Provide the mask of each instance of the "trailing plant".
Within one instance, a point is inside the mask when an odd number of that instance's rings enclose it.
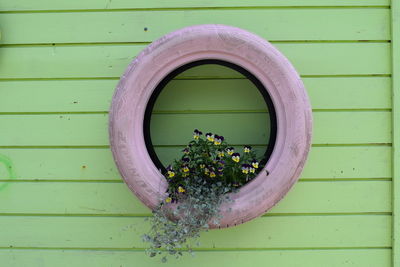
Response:
[[[218,225],[221,218],[220,207],[222,203],[231,201],[227,193],[237,191],[240,187],[253,179],[261,167],[256,155],[250,146],[244,146],[242,154],[236,152],[234,147],[228,145],[223,136],[207,133],[204,138],[202,132],[196,129],[193,135],[193,139],[183,150],[183,155],[166,168],[164,175],[168,182],[166,198],[160,201],[160,205],[153,211],[153,215],[150,219],[151,225],[149,233],[143,236],[143,240],[150,243],[150,247],[146,250],[149,256],[161,255],[164,263],[167,259],[167,255],[181,256],[184,251],[192,252],[193,244],[199,236],[201,231],[207,231],[211,224]]]

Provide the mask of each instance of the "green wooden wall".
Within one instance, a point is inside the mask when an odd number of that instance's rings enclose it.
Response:
[[[255,33],[270,41],[291,60],[303,78],[312,103],[314,120],[313,144],[307,164],[300,180],[284,200],[263,217],[237,227],[205,233],[194,259],[188,256],[178,261],[171,260],[165,266],[315,266],[345,266],[370,267],[399,266],[400,251],[392,237],[394,226],[400,225],[395,212],[399,207],[392,204],[392,198],[400,189],[393,177],[393,145],[400,145],[398,137],[393,144],[392,129],[398,129],[392,118],[392,82],[396,77],[391,70],[399,70],[392,59],[392,42],[391,24],[394,19],[389,0],[253,0],[228,1],[174,0],[170,1],[118,0],[55,1],[1,0],[0,8],[0,266],[157,266],[161,263],[144,255],[141,237],[148,225],[143,219],[151,213],[130,192],[122,181],[114,164],[109,147],[107,114],[114,88],[125,68],[135,55],[149,43],[166,33],[189,25],[215,23],[237,26]],[[188,71],[172,81],[156,106],[153,114],[152,133],[157,152],[166,163],[172,158],[191,135],[193,126],[227,135],[234,144],[250,143],[262,149],[269,131],[265,121],[268,115],[264,105],[246,79],[231,71],[218,68],[200,68]],[[222,132],[236,123],[245,125],[250,122],[254,123],[233,135]],[[228,101],[219,101],[230,90],[235,90]]]
[[[205,133],[210,132],[223,135],[230,144],[235,146],[238,151],[242,151],[245,144],[252,145],[261,158],[266,150],[270,135],[270,122],[268,108],[262,95],[253,83],[239,73],[229,68],[213,64],[208,64],[193,68],[184,72],[162,90],[154,105],[150,123],[150,130],[153,145],[158,156],[165,167],[171,164],[173,160],[182,156],[182,150],[193,137],[193,130],[199,128]],[[206,72],[210,73],[211,69],[213,76],[205,75]]]

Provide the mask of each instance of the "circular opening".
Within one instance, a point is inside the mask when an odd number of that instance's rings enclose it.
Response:
[[[232,117],[239,116],[237,113],[241,114],[242,119],[234,119],[233,123],[238,123],[235,128],[241,127],[246,130],[240,131],[242,135],[249,134],[249,136],[257,135],[262,141],[240,144],[233,142],[229,139],[229,134],[223,129],[213,133],[220,134],[226,137],[228,142],[233,145],[256,145],[256,150],[264,154],[261,164],[265,165],[273,151],[276,139],[277,127],[275,109],[271,98],[263,84],[251,73],[245,69],[235,64],[221,60],[207,59],[189,63],[174,70],[162,79],[153,92],[147,104],[144,118],[143,127],[145,142],[147,150],[154,164],[163,173],[165,173],[165,165],[172,162],[171,158],[167,162],[165,154],[172,155],[169,153],[160,153],[160,150],[169,151],[186,143],[166,143],[159,140],[163,140],[163,132],[168,137],[174,134],[172,131],[179,131],[176,125],[180,121],[185,118],[185,114],[191,114],[192,116],[209,116],[216,115],[221,121],[222,125],[232,122]],[[165,97],[159,97],[162,93],[164,88],[171,90],[169,82],[181,74],[188,70],[195,71],[196,67],[205,68],[217,72],[228,68],[230,69],[231,79],[222,78],[217,81],[225,88],[216,93],[218,99],[213,102],[222,103],[235,98],[240,101],[243,93],[252,95],[252,98],[248,99],[254,101],[254,107],[250,101],[237,109],[232,109],[226,110],[219,108],[218,109],[194,110],[184,105],[184,109],[177,107],[172,108],[168,105],[162,105],[169,101],[178,98],[178,103],[185,100],[179,99],[179,94],[193,94],[193,90],[204,90],[204,94],[214,94],[213,88],[219,85],[213,84],[210,89],[210,83],[215,83],[216,81],[208,79],[201,79],[197,78],[180,80],[188,85],[198,83],[196,85],[185,92],[185,88],[179,88]],[[192,128],[176,135],[181,136],[190,137],[193,130],[197,128],[203,131],[209,131],[207,125],[203,128],[195,124]],[[234,87],[239,89],[243,92],[237,96],[234,89],[232,93],[226,88],[229,83],[234,83]],[[172,129],[168,129],[170,120],[165,116],[174,117],[182,117],[172,124]],[[180,155],[175,152],[171,153],[177,158]],[[234,103],[224,103],[224,108],[228,104],[236,105]],[[200,97],[196,92],[193,97]],[[207,86],[207,88],[202,89],[201,86]],[[159,110],[154,110],[155,107],[161,109]],[[227,98],[220,98],[224,96],[224,93]],[[228,120],[226,116],[231,117]]]
[[[153,109],[160,110],[155,104],[157,97],[165,86],[169,90],[168,82],[179,73],[194,66],[203,64],[209,72],[213,67],[205,63],[221,65],[238,71],[246,76],[260,92],[257,99],[267,105],[272,117],[257,121],[250,119],[239,123],[255,131],[254,127],[270,123],[271,130],[261,139],[267,148],[266,166],[254,179],[232,195],[235,201],[226,205],[221,225],[225,227],[243,223],[259,216],[279,202],[297,180],[303,168],[311,145],[312,127],[312,116],[310,104],[304,87],[298,74],[288,60],[269,43],[258,36],[238,28],[222,25],[195,25],[168,34],[151,44],[132,61],[119,82],[114,95],[109,115],[110,144],[114,159],[124,181],[145,205],[152,209],[156,207],[168,186],[167,181],[161,175],[156,165],[163,170],[159,157],[164,157],[158,150],[159,140],[174,137],[175,133],[168,129],[161,129],[157,134],[162,133],[161,138],[157,140],[152,134],[156,133],[155,129],[151,129],[151,124],[156,125],[156,113],[152,119]],[[226,133],[223,125],[215,129],[206,129],[205,124],[192,127],[193,123],[183,118],[180,124],[173,130],[184,136],[187,128],[190,132],[195,128],[225,136],[227,142],[233,145],[235,141]],[[174,101],[179,105],[181,97]],[[233,64],[242,65],[245,70]],[[260,97],[268,92],[266,98]],[[234,118],[240,114],[231,114]],[[252,72],[258,79],[253,78]]]

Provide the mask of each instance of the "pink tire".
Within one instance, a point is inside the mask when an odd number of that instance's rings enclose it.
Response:
[[[222,25],[198,25],[184,28],[166,35],[150,44],[132,61],[121,78],[112,100],[109,119],[109,129],[111,149],[116,163],[122,177],[128,186],[145,205],[154,210],[166,196],[167,182],[150,157],[145,144],[143,126],[147,104],[153,92],[162,79],[179,67],[195,61],[210,59],[220,60],[238,65],[252,74],[264,85],[273,103],[276,115],[277,127],[277,134],[274,148],[266,165],[256,178],[241,188],[239,192],[229,194],[233,202],[226,204],[221,208],[223,217],[219,227],[227,227],[243,223],[261,215],[273,207],[279,200],[283,198],[297,180],[303,168],[311,145],[312,115],[310,104],[303,84],[297,72],[287,59],[270,43],[256,35],[238,28]]]

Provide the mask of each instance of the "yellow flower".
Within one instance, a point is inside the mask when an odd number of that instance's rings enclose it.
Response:
[[[255,169],[259,168],[259,163],[255,160],[252,161],[252,165]]]
[[[211,179],[212,178],[216,176],[215,172],[211,172],[210,175]]]
[[[223,136],[215,135],[214,136],[214,145],[219,145],[224,141],[224,137]]]
[[[185,191],[185,189],[183,187],[179,186],[178,189],[179,194],[180,193],[184,193]]]
[[[195,140],[198,140],[199,138],[202,134],[202,132],[196,129],[194,131],[194,135],[193,136]]]
[[[168,177],[171,178],[175,176],[175,172],[169,170],[168,173]]]
[[[250,166],[250,171],[251,173],[255,173],[255,168],[251,167]]]
[[[245,146],[244,148],[244,152],[247,153],[249,153],[251,150],[251,146]]]
[[[207,133],[206,136],[207,140],[211,142],[214,142],[214,135],[211,133]]]
[[[182,171],[186,173],[189,172],[189,168],[186,166],[184,166],[182,170],[184,170]]]
[[[242,167],[242,171],[244,174],[248,174],[249,170],[249,165],[247,164],[243,164]]]
[[[231,156],[234,152],[234,148],[232,147],[228,148],[226,150],[229,156],[230,155]]]
[[[167,197],[165,200],[166,203],[170,203],[172,200],[172,198],[171,197]]]
[[[232,156],[232,160],[236,162],[237,164],[240,160],[240,154],[238,153],[234,153]]]

